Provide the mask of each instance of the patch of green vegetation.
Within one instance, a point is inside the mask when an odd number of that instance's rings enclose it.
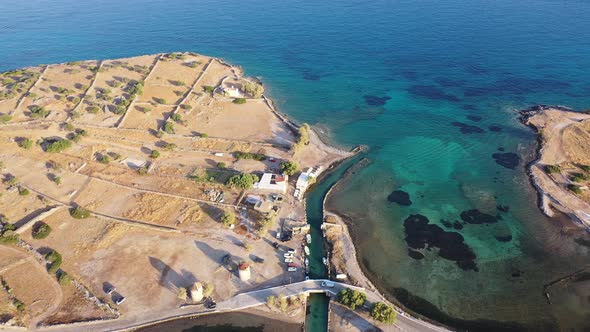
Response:
[[[78,206],[70,210],[70,214],[73,218],[78,219],[85,219],[89,217],[90,217],[90,211],[82,207]]]
[[[51,113],[43,107],[35,105],[30,108],[31,113],[30,114],[31,118],[35,119],[48,117],[47,116]]]
[[[245,174],[236,175],[232,176],[228,179],[226,183],[229,187],[241,189],[248,189],[252,188],[255,183],[259,181],[259,177],[254,174],[249,174],[243,173]]]
[[[163,148],[167,151],[172,151],[176,150],[177,146],[176,144],[172,143],[164,143]]]
[[[13,224],[8,223],[6,219],[3,215],[0,215],[0,244],[15,244],[17,243],[19,239],[19,235],[13,232],[16,230],[16,226]]]
[[[40,222],[35,223],[32,229],[32,237],[35,239],[42,239],[46,238],[50,234],[52,230],[50,226],[42,221],[38,221]]]
[[[28,150],[33,146],[33,142],[31,139],[27,138],[22,138],[18,143],[18,145],[22,148],[26,150]]]
[[[371,314],[372,318],[380,322],[388,324],[392,324],[395,322],[397,315],[396,311],[390,306],[382,302],[374,303],[371,309]]]
[[[588,172],[590,173],[590,166],[588,165],[580,165],[580,167],[583,171]]]
[[[66,272],[62,270],[57,275],[58,283],[59,281],[60,285],[65,286],[70,284],[72,280],[70,276]]]
[[[266,156],[262,154],[237,151],[235,152],[234,153],[234,157],[239,160],[242,159],[250,159],[259,161],[263,161],[266,160]]]
[[[293,161],[285,161],[280,164],[280,169],[283,174],[289,175],[293,175],[298,169],[298,164]]]
[[[45,259],[49,262],[48,272],[51,274],[55,274],[59,269],[62,263],[62,256],[56,250],[52,250],[45,255]]]
[[[108,155],[104,154],[99,154],[97,157],[97,161],[100,163],[104,164],[108,164],[110,163],[110,159]]]
[[[590,180],[590,175],[586,174],[578,173],[574,173],[570,179],[572,181],[577,183],[586,181]]]
[[[545,167],[545,171],[549,174],[561,173],[561,169],[560,166],[556,165],[546,165]]]
[[[580,186],[572,184],[570,184],[567,186],[568,190],[569,190],[578,195],[582,194],[582,190]]]
[[[173,123],[169,121],[164,122],[163,131],[168,134],[174,134],[175,132]]]
[[[17,184],[18,182],[18,178],[12,175],[8,175],[3,179],[3,183],[8,186],[10,187]]]
[[[89,106],[89,107],[85,109],[89,112],[88,113],[94,114],[98,113],[99,109],[97,106]]]
[[[18,190],[19,195],[22,196],[26,196],[30,194],[30,191],[27,189],[23,187],[19,187]]]
[[[232,102],[235,104],[244,104],[246,103],[246,99],[244,98],[235,98]]]
[[[57,185],[59,185],[57,186],[61,185],[62,181],[61,177],[57,176],[54,176],[53,178],[53,182]]]
[[[226,163],[222,162],[218,162],[216,166],[218,167],[216,168],[222,169],[226,169]]]
[[[151,150],[150,154],[150,158],[156,159],[157,158],[160,156],[160,152],[159,151],[154,149],[155,150]]]
[[[235,214],[234,214],[230,212],[225,212],[222,217],[221,220],[222,223],[227,227],[228,227],[235,224],[236,223],[236,219]]]
[[[243,90],[250,95],[255,98],[260,98],[264,92],[264,87],[260,84],[245,80],[244,79],[242,86]]]
[[[140,175],[146,175],[148,171],[148,170],[147,166],[142,166],[137,169],[137,173]]]
[[[191,106],[187,104],[182,104],[181,103],[180,108],[184,110],[188,110],[192,109],[192,106]]]
[[[167,104],[167,103],[166,99],[162,98],[154,97],[154,99],[153,97],[154,101],[160,104]]]
[[[5,114],[0,114],[0,123],[4,124],[9,122],[13,117],[11,115]]]
[[[353,290],[349,288],[345,288],[340,291],[337,295],[338,299],[338,302],[352,309],[353,310],[361,306],[365,303],[366,299],[366,294],[356,290]]]
[[[215,89],[215,87],[211,86],[203,86],[203,88],[204,92],[209,93],[213,93]]]

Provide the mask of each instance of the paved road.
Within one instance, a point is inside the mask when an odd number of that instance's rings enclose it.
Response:
[[[365,292],[365,289],[345,284],[334,282],[334,287],[322,287],[321,283],[330,280],[309,280],[240,294],[217,304],[216,310],[208,310],[200,305],[191,305],[179,308],[142,313],[113,320],[97,321],[58,326],[40,328],[39,331],[62,331],[66,332],[83,330],[87,332],[92,331],[122,331],[169,320],[190,317],[204,314],[219,313],[241,310],[265,304],[268,296],[272,295],[276,296],[280,295],[291,296],[303,293],[326,293],[334,295],[344,288],[356,289]],[[399,315],[395,324],[401,331],[417,331],[438,332],[447,331],[446,329],[406,316]],[[367,298],[369,302],[381,301],[380,296],[372,292],[367,292]]]

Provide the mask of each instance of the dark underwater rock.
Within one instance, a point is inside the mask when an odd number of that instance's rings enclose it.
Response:
[[[496,208],[501,212],[508,212],[509,210],[509,206],[505,205],[497,205]]]
[[[409,249],[408,252],[408,256],[412,258],[418,260],[420,260],[426,257],[421,253],[417,251]]]
[[[494,153],[492,156],[497,164],[509,169],[514,169],[518,166],[520,159],[517,154],[509,152],[507,153]]]
[[[466,118],[472,121],[477,122],[481,121],[482,119],[482,117],[481,116],[473,115],[467,115]]]
[[[508,234],[509,235],[495,235],[496,240],[500,242],[510,242],[512,239],[512,235]]]
[[[366,103],[371,106],[382,106],[386,104],[389,99],[390,101],[391,97],[387,96],[382,97],[371,95],[364,95],[363,98],[364,98]]]
[[[387,198],[389,202],[397,203],[398,204],[404,206],[410,206],[412,203],[410,199],[410,197],[408,193],[400,190],[396,190],[391,193]]]
[[[502,131],[502,128],[500,126],[494,125],[492,125],[488,127],[490,131],[494,132],[498,132]]]
[[[479,271],[475,261],[476,256],[472,249],[465,243],[462,235],[456,232],[447,232],[437,225],[429,223],[428,218],[422,215],[415,214],[409,216],[404,222],[405,240],[409,248],[414,250],[438,248],[438,256],[444,259],[454,261],[462,270],[468,270]]]
[[[489,214],[480,211],[476,209],[471,209],[473,210],[468,210],[461,212],[460,216],[463,221],[469,224],[487,224],[494,223],[498,222],[498,218]]]
[[[434,100],[446,100],[452,102],[456,102],[460,101],[458,97],[450,94],[446,94],[444,91],[433,85],[415,85],[410,87],[407,91],[411,94],[416,96],[425,97]]]
[[[459,122],[452,122],[451,124],[456,127],[459,127],[461,132],[464,134],[479,133],[483,133],[485,132],[482,128],[475,126]]]
[[[477,110],[477,106],[470,104],[464,104],[466,105],[462,105],[462,109],[466,110],[473,111]]]

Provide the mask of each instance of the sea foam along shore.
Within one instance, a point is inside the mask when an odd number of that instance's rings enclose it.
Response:
[[[582,137],[576,137],[580,140],[573,141],[564,139],[564,134],[566,130],[575,126],[580,130],[580,126],[590,122],[590,115],[575,111],[567,107],[557,106],[538,105],[518,111],[520,115],[519,120],[525,125],[533,129],[537,135],[537,143],[536,156],[527,166],[527,172],[531,182],[538,194],[538,205],[542,212],[548,216],[553,218],[555,209],[567,215],[576,225],[584,228],[590,232],[590,204],[567,189],[568,178],[559,174],[555,176],[546,171],[547,165],[571,165],[572,169],[581,160],[588,159],[590,152],[583,153],[579,155],[574,154],[576,150],[584,151]]]

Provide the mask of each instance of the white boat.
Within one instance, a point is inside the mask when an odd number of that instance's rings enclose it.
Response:
[[[284,261],[286,263],[291,263],[294,261],[290,258],[285,258]]]
[[[311,255],[310,254],[310,251],[308,246],[304,246],[304,251],[307,256]]]
[[[305,266],[308,267],[309,265],[309,260],[307,257],[304,262]]]
[[[327,259],[326,257],[325,257],[322,258],[323,264],[327,266],[327,262],[328,264]]]
[[[312,239],[310,234],[307,234],[306,236],[306,240],[308,244],[311,244]]]

